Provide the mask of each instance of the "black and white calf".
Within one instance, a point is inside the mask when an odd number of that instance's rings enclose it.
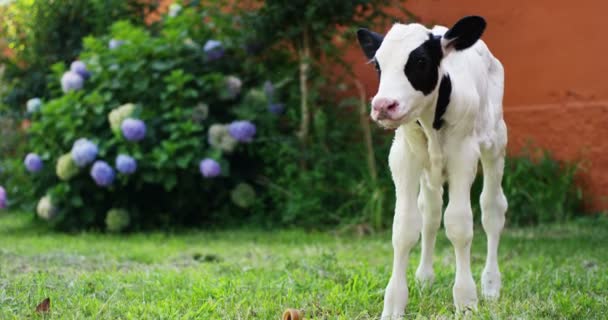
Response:
[[[422,254],[416,277],[421,284],[430,284],[434,278],[433,255],[435,240],[441,220],[443,184],[448,183],[449,201],[444,216],[444,226],[448,237],[455,249],[456,273],[453,289],[454,304],[459,312],[477,308],[478,297],[470,266],[470,250],[473,237],[473,225],[470,198],[470,189],[476,175],[479,159],[482,163],[484,182],[481,196],[482,224],[487,236],[487,260],[481,277],[483,297],[490,299],[498,298],[501,280],[497,259],[499,239],[505,220],[507,202],[501,187],[507,138],[507,131],[502,112],[504,74],[502,65],[491,53],[483,41],[479,40],[485,28],[485,20],[477,15],[460,19],[450,30],[439,25],[430,30],[419,24],[395,24],[385,36],[363,29],[358,30],[358,40],[365,54],[375,65],[380,78],[379,90],[372,100],[371,118],[382,126],[396,130],[389,157],[389,163],[396,190],[396,203],[392,240],[394,255],[392,274],[385,293],[382,319],[402,317],[408,300],[406,270],[410,251],[422,234]]]

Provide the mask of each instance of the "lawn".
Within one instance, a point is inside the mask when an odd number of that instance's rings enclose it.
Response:
[[[47,319],[279,319],[283,310],[290,307],[304,310],[307,319],[376,319],[381,312],[383,291],[389,276],[392,252],[388,233],[365,236],[297,231],[252,231],[190,232],[179,234],[154,233],[123,236],[88,233],[73,235],[50,233],[39,228],[28,227],[28,218],[14,213],[0,216],[0,319],[17,319],[38,318],[33,309],[46,297],[51,298],[51,312]],[[481,303],[473,318],[490,319],[605,319],[608,315],[608,219],[591,220],[587,219],[563,225],[555,225],[532,229],[510,229],[505,232],[500,251],[504,287],[499,302]],[[441,232],[436,253],[436,281],[433,288],[422,290],[413,282],[413,273],[419,257],[418,248],[414,252],[408,272],[410,281],[410,299],[407,318],[451,318],[454,314],[451,293],[454,272],[452,247]],[[484,236],[481,228],[476,227],[472,258],[477,283],[485,256]]]

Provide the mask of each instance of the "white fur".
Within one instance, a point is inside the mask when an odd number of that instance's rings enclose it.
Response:
[[[470,48],[460,51],[446,49],[439,71],[439,78],[448,73],[452,83],[452,91],[441,130],[432,128],[439,82],[434,92],[426,96],[412,87],[403,71],[409,52],[428,39],[428,31],[441,36],[448,28],[438,26],[430,30],[419,24],[396,24],[390,30],[375,55],[382,71],[378,94],[372,99],[389,98],[399,102],[399,113],[408,115],[403,119],[377,121],[383,126],[397,129],[389,157],[389,163],[396,190],[396,207],[393,225],[392,241],[394,252],[392,275],[386,289],[382,319],[402,317],[408,300],[406,270],[410,251],[422,233],[422,251],[420,264],[415,276],[422,284],[430,284],[434,278],[433,257],[435,239],[441,220],[443,185],[447,181],[450,201],[444,215],[444,224],[447,235],[455,249],[456,273],[452,294],[457,311],[475,310],[477,306],[477,293],[470,266],[470,251],[473,234],[473,224],[470,197],[470,191],[480,159],[483,167],[484,184],[481,196],[482,223],[487,236],[488,251],[485,269],[482,274],[482,295],[487,298],[498,298],[500,289],[500,275],[497,259],[498,242],[504,224],[507,202],[501,187],[507,138],[506,126],[502,114],[503,83],[504,77],[502,65],[491,53],[483,41],[479,40]]]

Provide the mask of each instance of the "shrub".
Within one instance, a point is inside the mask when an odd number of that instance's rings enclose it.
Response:
[[[5,39],[12,53],[9,57],[0,57],[0,64],[6,64],[6,72],[2,77],[4,82],[11,84],[4,100],[13,110],[20,110],[27,99],[34,97],[48,98],[47,83],[47,75],[52,64],[59,62],[67,63],[76,59],[82,49],[82,40],[84,36],[106,34],[108,26],[116,20],[127,19],[136,25],[143,25],[146,13],[155,9],[159,2],[155,0],[65,0],[59,1],[37,0],[13,0],[8,5],[0,6],[0,16],[9,18],[0,20],[0,39]],[[5,48],[0,47],[0,53]]]
[[[261,28],[249,34],[249,27],[242,28],[239,15],[226,16],[211,6],[199,11],[191,7],[172,6],[171,12],[153,32],[124,21],[113,25],[110,34],[85,38],[83,51],[75,62],[73,58],[50,67],[48,91],[37,108],[32,105],[30,141],[15,160],[6,161],[5,172],[12,172],[6,185],[12,203],[20,203],[34,209],[38,202],[40,216],[62,229],[103,228],[114,232],[160,226],[222,224],[252,222],[262,225],[292,225],[321,228],[350,223],[369,223],[375,228],[389,227],[394,211],[394,190],[386,160],[392,134],[368,125],[366,98],[351,99],[343,89],[345,79],[337,79],[322,68],[321,61],[333,61],[340,56],[334,45],[324,46],[328,39],[350,34],[346,31],[312,34],[305,30],[319,4],[315,4],[302,23],[283,30],[275,43],[268,43],[271,32],[256,39],[256,33],[277,29],[272,16],[246,15]],[[547,158],[537,163],[525,157],[508,159],[504,187],[510,202],[509,224],[528,224],[567,218],[580,210],[580,196],[573,182],[574,168]],[[44,165],[36,175],[25,174],[24,157],[29,152],[37,154]],[[291,24],[292,8],[282,9],[276,0],[264,12],[283,12],[278,18],[282,24]],[[474,186],[473,202],[477,217],[480,186],[479,179]],[[314,26],[314,30],[345,21],[343,16],[339,21],[330,19]],[[358,1],[370,10],[388,1]],[[346,14],[357,13],[356,4],[339,4],[347,7]],[[351,22],[376,15],[375,11],[355,16]],[[310,36],[310,56],[305,55],[304,39]],[[541,188],[542,195],[529,196],[531,188]],[[260,38],[267,46],[250,42]],[[293,108],[305,102],[310,108]],[[295,78],[305,64],[307,71]],[[291,43],[291,48],[285,51],[284,43]],[[16,185],[26,192],[16,192]]]
[[[0,6],[0,74],[0,137],[0,152],[3,156],[0,160],[0,180],[6,185],[12,204],[24,206],[26,210],[34,210],[36,205],[26,200],[32,198],[36,190],[31,188],[27,182],[31,178],[22,168],[22,158],[28,150],[23,149],[25,136],[22,132],[29,127],[30,117],[42,107],[40,103],[52,96],[46,85],[51,65],[57,62],[69,63],[78,57],[82,48],[82,38],[88,34],[99,35],[106,33],[109,25],[119,19],[127,19],[137,25],[143,25],[146,13],[156,9],[158,0],[65,0],[59,1],[37,0],[13,0]]]
[[[505,173],[503,181],[504,192],[509,202],[509,209],[507,215],[508,224],[518,226],[552,222],[563,222],[583,213],[583,196],[581,188],[576,184],[576,175],[579,171],[579,165],[575,163],[560,162],[554,159],[549,151],[539,151],[535,154],[525,151],[519,155],[507,158],[505,165]],[[482,189],[478,186],[477,190]]]
[[[11,206],[16,203],[24,203],[24,200],[32,198],[36,191],[30,187],[31,183],[32,174],[28,173],[24,164],[25,157],[30,151],[26,145],[26,136],[24,130],[29,127],[30,121],[22,118],[14,112],[6,109],[6,106],[0,105],[0,156],[0,185],[4,186],[9,199],[5,204]],[[31,204],[24,209],[30,210],[35,207]]]
[[[412,18],[413,16],[401,3],[389,0],[365,0],[343,1],[324,0],[306,1],[297,0],[287,3],[281,0],[267,0],[255,10],[247,11],[244,15],[244,21],[253,31],[250,36],[249,40],[251,44],[262,46],[280,45],[289,47],[297,57],[297,63],[293,66],[299,71],[300,101],[300,122],[297,134],[301,140],[302,148],[306,148],[310,138],[309,131],[314,125],[314,105],[317,92],[314,87],[309,87],[309,82],[317,82],[325,76],[331,75],[335,70],[335,64],[343,64],[342,55],[347,43],[353,43],[344,39],[353,40],[354,28],[373,22],[379,22],[385,24],[389,19],[388,10],[406,15]],[[344,72],[352,76],[351,68],[345,68]],[[328,70],[322,63],[334,66]],[[272,105],[273,109],[277,109],[277,105]]]
[[[508,210],[506,214],[506,226],[525,226],[556,222],[564,222],[584,213],[582,189],[576,184],[576,176],[580,168],[579,164],[559,161],[553,158],[550,152],[538,149],[534,152],[527,148],[517,155],[506,156],[503,181],[503,190],[508,202]],[[471,198],[475,221],[481,224],[481,212],[479,200],[483,186],[482,169],[480,165],[478,175],[472,187]],[[448,200],[447,194],[444,195],[446,205]]]
[[[271,143],[263,143],[257,148],[268,165],[262,168],[260,181],[266,188],[265,193],[261,195],[271,206],[259,210],[267,213],[265,217],[259,217],[261,224],[278,223],[282,225],[321,228],[343,224],[360,223],[371,223],[374,219],[374,225],[380,228],[389,225],[392,220],[394,192],[386,159],[391,139],[389,134],[378,128],[374,144],[376,149],[374,154],[376,163],[381,164],[377,181],[372,180],[364,160],[367,152],[362,141],[362,129],[358,126],[360,114],[346,108],[336,108],[331,100],[325,100],[326,105],[317,104],[315,108],[314,125],[311,129],[311,142],[304,151],[299,140],[292,132],[297,131],[298,121],[292,121],[284,134],[274,136]],[[379,208],[371,208],[372,197],[375,192],[381,193],[381,203]],[[287,113],[290,117],[295,112],[290,108]],[[292,101],[288,105],[298,104]],[[327,93],[327,97],[334,96]],[[380,217],[373,216],[380,213]]]
[[[66,72],[65,63],[54,64],[49,87],[54,98],[46,101],[40,112],[33,114],[28,149],[39,154],[42,160],[56,165],[45,166],[32,181],[38,195],[45,195],[39,206],[42,217],[47,218],[56,226],[64,229],[83,228],[107,228],[112,231],[160,226],[226,222],[246,216],[256,199],[255,176],[263,164],[256,147],[276,130],[277,116],[267,110],[268,100],[262,89],[266,73],[256,62],[241,63],[251,59],[239,43],[230,16],[184,8],[173,17],[167,17],[158,36],[124,21],[114,24],[109,35],[86,38],[79,62]],[[82,85],[66,91],[61,79],[67,74],[82,79]],[[203,18],[213,20],[203,25],[199,24]],[[120,45],[111,45],[111,40],[120,41]]]
[[[381,186],[391,186],[389,175],[385,170],[379,176],[359,159],[374,158],[374,151],[360,143],[369,137],[369,123],[362,121],[358,103],[339,108],[342,102],[351,100],[347,87],[352,87],[353,79],[352,68],[344,63],[344,49],[354,42],[355,28],[372,23],[386,24],[395,17],[387,15],[397,12],[413,17],[400,2],[381,0],[333,1],[320,0],[316,1],[291,1],[288,6],[284,1],[266,1],[244,15],[243,22],[253,30],[248,39],[252,48],[270,46],[286,48],[292,53],[291,73],[298,75],[298,91],[292,89],[289,101],[271,101],[268,107],[269,111],[285,118],[280,136],[274,137],[274,143],[260,146],[263,157],[269,165],[265,166],[262,180],[268,191],[262,195],[277,210],[257,209],[262,211],[275,213],[274,220],[283,224],[313,227],[334,225],[338,223],[365,222],[375,221],[374,226],[381,227],[387,225],[391,218],[384,220],[388,215],[387,203],[393,193]],[[268,85],[263,88],[271,99],[274,94],[272,86]],[[387,148],[387,140],[378,139],[380,150]],[[370,194],[380,195],[370,200]]]

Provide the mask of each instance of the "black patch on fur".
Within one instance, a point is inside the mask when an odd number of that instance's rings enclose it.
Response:
[[[383,35],[377,33],[364,28],[360,28],[357,32],[358,41],[364,53],[368,59],[372,59],[375,55],[376,52],[380,46],[383,40]]]
[[[411,52],[404,69],[405,74],[414,89],[420,91],[425,95],[430,94],[436,86],[438,81],[438,70],[443,54],[440,41],[441,37],[429,34],[429,39]]]
[[[443,121],[442,117],[446,111],[448,105],[450,101],[450,96],[452,91],[452,87],[451,80],[448,74],[443,76],[439,87],[435,115],[434,114],[433,128],[438,130],[442,127]]]
[[[381,71],[380,66],[377,60],[377,59],[374,58],[373,62],[374,64],[375,69],[377,72],[379,79],[381,75]]]
[[[475,44],[475,42],[479,40],[485,30],[486,24],[485,19],[479,16],[468,16],[461,19],[450,29],[445,33],[444,38],[450,42],[448,47],[452,47],[456,50],[462,50],[470,47]]]

